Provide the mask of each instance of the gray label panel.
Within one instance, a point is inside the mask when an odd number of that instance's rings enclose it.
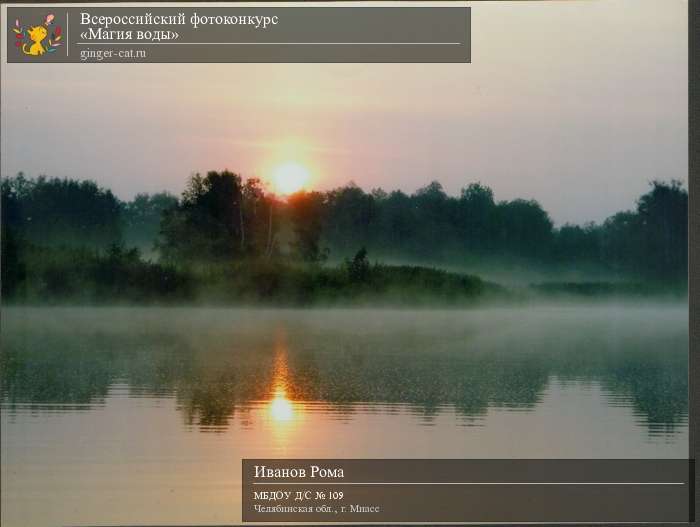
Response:
[[[693,462],[688,460],[510,460],[340,459],[252,460],[243,460],[242,519],[247,522],[426,522],[487,522],[510,523],[535,522],[578,523],[601,522],[686,522],[693,517],[691,494],[694,480]]]
[[[314,7],[203,7],[199,8],[53,7],[47,7],[8,8],[7,30],[8,48],[7,60],[11,63],[82,63],[255,62],[444,62],[470,62],[470,9],[463,7]]]

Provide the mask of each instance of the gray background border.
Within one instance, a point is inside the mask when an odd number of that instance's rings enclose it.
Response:
[[[689,458],[694,460],[698,459],[698,446],[697,439],[700,428],[700,390],[697,384],[700,374],[700,362],[697,355],[700,350],[700,208],[696,203],[700,190],[698,171],[700,167],[700,147],[698,129],[700,110],[700,59],[697,54],[700,47],[700,3],[696,0],[688,0],[688,127],[689,133],[688,152],[689,156],[688,173],[689,209],[689,335]],[[697,515],[700,506],[698,476],[698,470],[694,470],[694,480],[695,526],[698,522]]]

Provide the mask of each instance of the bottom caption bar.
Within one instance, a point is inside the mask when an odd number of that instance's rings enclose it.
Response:
[[[243,522],[382,522],[441,522],[460,523],[483,522],[515,523],[526,522],[580,523],[683,522],[694,521],[693,498],[694,466],[691,460],[550,460],[302,459],[244,459],[243,464]]]

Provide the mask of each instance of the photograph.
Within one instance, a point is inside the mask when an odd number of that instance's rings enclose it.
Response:
[[[3,526],[241,525],[244,519],[244,460],[324,459],[619,460],[688,460],[689,451],[688,2],[680,0],[412,2],[412,6],[470,8],[470,58],[462,62],[230,62],[56,62],[87,19],[51,3],[2,6],[1,123],[1,310],[0,391],[1,522]],[[352,2],[265,4],[267,10],[278,7],[353,9]],[[140,6],[117,4],[60,4],[86,12]],[[145,4],[141,11],[169,8],[204,11],[196,4]],[[284,13],[277,27],[249,30],[257,35],[284,30]],[[208,53],[225,53],[225,45],[204,42]],[[200,40],[214,28],[195,29]]]

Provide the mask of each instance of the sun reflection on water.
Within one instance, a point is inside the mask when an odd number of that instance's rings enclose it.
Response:
[[[281,389],[278,389],[269,404],[268,408],[270,415],[274,421],[281,422],[286,422],[294,419],[294,408],[292,402],[287,399],[285,390]]]
[[[298,417],[295,408],[297,404],[290,400],[288,396],[289,386],[289,379],[288,356],[287,349],[282,335],[278,335],[275,352],[272,388],[271,392],[272,396],[267,406],[268,414],[273,422],[281,424],[292,422]]]

